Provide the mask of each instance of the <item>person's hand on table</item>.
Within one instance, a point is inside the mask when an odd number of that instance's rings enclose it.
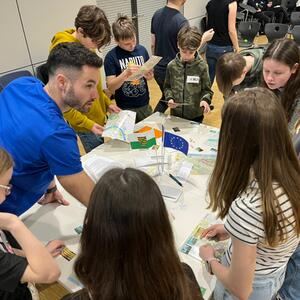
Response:
[[[53,240],[49,242],[48,242],[46,246],[45,246],[50,254],[53,256],[51,257],[57,257],[61,252],[65,245],[63,241],[59,240]]]
[[[45,193],[44,196],[37,202],[41,205],[45,205],[49,203],[56,203],[56,202],[62,205],[67,206],[70,204],[62,195],[57,189],[56,191],[55,191],[51,193]]]

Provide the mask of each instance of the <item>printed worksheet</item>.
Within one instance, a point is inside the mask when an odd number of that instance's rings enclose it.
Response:
[[[148,61],[144,63],[145,64],[141,66],[139,70],[126,79],[126,81],[130,81],[137,80],[144,76],[144,74],[154,68],[154,67],[162,58],[163,57],[153,55],[153,56],[150,57]]]
[[[108,118],[108,120],[106,124],[102,135],[103,137],[107,137],[124,141],[127,141],[127,137],[128,135],[133,133],[134,131],[135,124],[136,112],[131,111],[127,110],[123,110],[118,113],[111,114]]]

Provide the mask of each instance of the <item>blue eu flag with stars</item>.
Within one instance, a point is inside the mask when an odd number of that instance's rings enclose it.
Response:
[[[165,132],[164,135],[164,147],[172,148],[181,152],[187,155],[189,147],[189,143],[183,138],[177,135],[167,132]]]

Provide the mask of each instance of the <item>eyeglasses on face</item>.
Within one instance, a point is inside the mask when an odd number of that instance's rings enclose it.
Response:
[[[4,189],[5,190],[5,194],[6,196],[10,195],[12,189],[12,185],[11,184],[5,185],[1,185],[0,183],[0,188]]]

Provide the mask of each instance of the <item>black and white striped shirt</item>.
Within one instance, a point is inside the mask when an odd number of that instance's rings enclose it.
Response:
[[[229,234],[241,241],[257,247],[256,267],[255,272],[256,275],[265,275],[273,273],[280,268],[287,264],[288,260],[295,250],[299,242],[299,240],[294,230],[295,222],[291,205],[287,197],[287,196],[279,185],[274,183],[273,185],[275,193],[278,198],[280,206],[283,212],[284,216],[288,221],[284,229],[286,229],[288,238],[286,242],[275,247],[274,248],[266,245],[265,240],[265,232],[263,223],[262,204],[261,193],[256,180],[252,181],[244,192],[240,194],[238,198],[234,200],[231,206],[224,225]],[[230,264],[232,252],[232,243],[230,243],[225,254],[228,262]]]

